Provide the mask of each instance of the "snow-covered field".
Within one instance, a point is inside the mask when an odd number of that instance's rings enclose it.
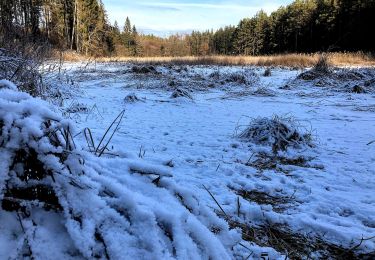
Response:
[[[307,80],[296,77],[304,71],[278,68],[272,69],[269,77],[263,76],[264,68],[199,66],[156,66],[142,72],[127,64],[96,64],[81,68],[75,64],[66,65],[68,80],[75,86],[68,90],[60,90],[63,100],[60,110],[64,117],[73,120],[77,129],[75,139],[84,150],[89,150],[84,133],[85,128],[90,129],[96,145],[115,118],[125,109],[125,114],[109,145],[110,150],[89,166],[106,168],[105,173],[115,181],[116,189],[125,189],[135,196],[133,201],[160,212],[158,216],[179,215],[182,211],[172,199],[171,193],[158,193],[155,188],[131,182],[126,169],[131,165],[141,172],[150,169],[169,181],[178,189],[191,193],[198,204],[209,208],[201,211],[202,218],[196,213],[201,222],[227,220],[234,229],[220,237],[222,248],[195,225],[180,229],[191,233],[202,234],[200,246],[207,247],[207,257],[220,258],[230,257],[258,259],[263,252],[272,259],[285,257],[286,253],[282,248],[289,248],[288,253],[296,252],[293,256],[304,255],[294,240],[289,245],[282,235],[273,234],[278,242],[270,242],[271,238],[260,239],[266,232],[259,230],[282,230],[309,247],[306,254],[313,258],[323,257],[324,252],[319,252],[319,245],[324,245],[331,250],[335,246],[353,250],[370,258],[375,249],[375,143],[371,143],[375,138],[375,69],[348,69],[336,71],[335,76],[314,78]],[[309,144],[274,152],[268,143],[256,143],[239,138],[238,134],[257,118],[271,118],[276,116],[294,124],[297,130],[312,135]],[[172,98],[172,93],[177,89],[188,93],[187,97]],[[180,256],[194,258],[199,250],[191,249],[191,255],[181,252]],[[180,241],[175,237],[174,243],[184,243],[185,236],[181,235]],[[160,252],[154,258],[165,258],[165,252]],[[215,212],[222,219],[217,219],[207,211]],[[135,250],[133,258],[143,253]],[[147,223],[147,215],[139,215]],[[139,232],[146,240],[147,232]],[[142,255],[150,260],[153,255]],[[148,243],[160,243],[151,239]],[[114,259],[125,257],[113,256]]]

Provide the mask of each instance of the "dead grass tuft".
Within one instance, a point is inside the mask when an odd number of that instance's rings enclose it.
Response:
[[[333,71],[333,67],[331,63],[330,64],[330,59],[328,55],[326,54],[322,54],[314,65],[313,68],[307,71],[300,74],[297,78],[300,79],[304,80],[309,81],[326,77],[331,75]]]
[[[273,74],[272,73],[270,68],[266,68],[263,74],[264,77],[269,77]]]
[[[148,66],[134,66],[132,67],[132,71],[133,73],[142,74],[150,74],[148,73],[158,74],[158,73],[154,66],[150,65]]]
[[[290,147],[299,148],[302,146],[311,146],[312,137],[310,133],[301,133],[296,121],[290,117],[286,117],[274,116],[271,118],[262,117],[256,118],[251,120],[250,124],[240,133],[237,136],[241,139],[252,142],[259,145],[271,145],[274,152],[287,150]]]
[[[332,69],[332,66],[329,59],[329,56],[325,54],[322,54],[319,58],[319,59],[315,65],[314,64],[313,71],[322,74],[327,74],[331,73]]]
[[[187,98],[193,100],[193,98],[191,94],[187,90],[180,88],[176,88],[173,92],[171,96],[171,98],[181,98],[179,97]]]
[[[352,88],[351,92],[359,94],[364,93],[366,93],[366,89],[362,86],[358,85],[356,85]]]
[[[276,96],[276,93],[270,89],[266,87],[262,86],[263,87],[258,87],[254,92],[253,90],[252,95],[256,96],[265,97],[271,97]]]
[[[135,103],[141,101],[141,99],[137,97],[135,93],[131,93],[127,95],[124,99],[125,102],[128,103]]]
[[[238,72],[236,73],[230,73],[226,79],[225,81],[227,82],[234,83],[242,84],[246,85],[248,83],[246,77],[243,73]]]

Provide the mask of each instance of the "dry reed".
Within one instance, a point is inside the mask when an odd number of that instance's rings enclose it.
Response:
[[[298,68],[313,67],[318,61],[321,56],[321,53],[307,54],[286,54],[257,56],[208,56],[196,57],[192,56],[180,57],[119,57],[115,56],[111,57],[100,57],[96,58],[83,56],[77,54],[73,52],[63,52],[63,59],[66,61],[80,61],[95,60],[98,62],[126,62],[135,64],[174,65],[198,65],[241,66],[281,66]],[[372,54],[360,52],[347,53],[341,52],[343,53],[329,53],[331,63],[335,66],[375,66],[375,58]]]

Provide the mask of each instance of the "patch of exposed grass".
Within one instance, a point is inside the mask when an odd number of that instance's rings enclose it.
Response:
[[[288,173],[282,166],[285,165],[290,165],[307,168],[313,167],[307,162],[311,159],[303,156],[299,156],[294,158],[290,158],[273,154],[263,153],[258,153],[258,154],[254,156],[255,160],[247,162],[246,165],[253,167],[260,171],[269,170],[273,170],[281,172]]]
[[[325,240],[321,237],[317,237],[312,235],[297,233],[293,231],[285,225],[278,225],[266,223],[261,225],[244,224],[236,221],[229,221],[231,228],[240,228],[242,231],[242,238],[246,241],[251,242],[263,247],[271,247],[281,253],[284,253],[290,259],[373,259],[375,256],[375,252],[365,254],[357,250],[365,239],[358,241],[350,248],[346,248],[342,246],[333,244]]]
[[[334,244],[328,241],[322,236],[311,232],[307,233],[298,232],[293,230],[286,224],[272,224],[266,221],[260,224],[256,224],[248,222],[245,223],[240,220],[241,210],[240,199],[237,200],[237,218],[226,213],[212,193],[204,186],[203,187],[209,194],[220,210],[216,213],[226,220],[231,228],[236,229],[240,229],[242,233],[242,239],[262,247],[269,247],[274,249],[280,253],[285,254],[288,259],[374,259],[375,255],[375,251],[367,253],[361,252],[361,246],[364,241],[375,239],[375,237],[363,238],[356,241],[353,240],[349,247]],[[289,203],[294,200],[293,195],[290,197],[283,197],[277,198],[261,192],[253,191],[250,193],[243,191],[237,191],[238,195],[242,196],[247,200],[255,201],[260,204],[274,204]],[[247,249],[247,247],[241,243],[239,244]],[[250,257],[253,253],[251,251]]]
[[[246,200],[250,202],[254,202],[260,205],[271,205],[274,211],[277,212],[282,212],[289,208],[293,206],[294,201],[294,197],[293,195],[288,197],[286,196],[273,196],[265,192],[256,190],[252,190],[248,191],[244,190],[235,190],[236,194],[240,196]]]

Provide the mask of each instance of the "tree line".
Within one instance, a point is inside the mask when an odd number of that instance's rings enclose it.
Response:
[[[0,0],[0,45],[16,43],[48,42],[58,49],[70,49],[82,54],[99,56],[110,55],[117,52],[122,55],[136,55],[135,40],[137,32],[135,26],[132,27],[128,18],[125,21],[123,32],[121,32],[117,25],[112,26],[108,21],[107,15],[101,0]]]
[[[375,51],[375,41],[373,36],[375,32],[375,0],[297,0],[287,6],[281,7],[269,15],[261,10],[254,17],[242,19],[237,26],[227,26],[216,31],[196,32],[186,36],[185,40],[189,55],[254,55],[284,53],[309,53],[323,51]]]
[[[253,55],[295,52],[340,51],[374,51],[375,42],[373,39],[375,19],[375,0],[298,0],[269,14],[259,11],[254,17],[242,19],[237,26],[226,26],[215,31],[209,30],[204,32],[194,31],[189,34],[183,35],[177,34],[164,38],[153,35],[138,34],[136,27],[132,25],[129,18],[124,19],[124,24],[121,29],[116,21],[112,26],[108,21],[107,15],[101,0],[1,0],[0,5],[0,41],[6,40],[19,41],[23,40],[34,41],[46,40],[61,49],[70,49],[86,55],[115,56],[180,56],[191,55],[195,56],[208,55]]]

